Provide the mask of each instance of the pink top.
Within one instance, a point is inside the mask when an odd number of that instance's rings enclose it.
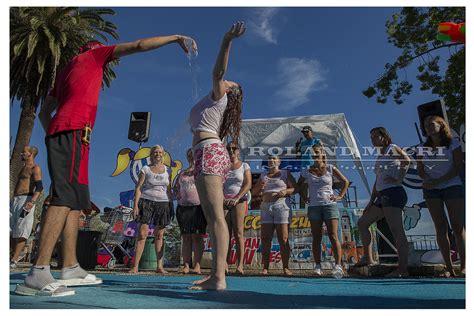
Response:
[[[202,99],[192,108],[190,112],[189,121],[191,128],[191,132],[210,132],[219,135],[220,128],[222,123],[223,115],[227,105],[227,93],[220,99],[215,102],[212,98],[212,91]]]
[[[184,206],[189,206],[200,205],[200,201],[199,198],[194,179],[194,176],[192,172],[189,173],[183,172],[178,176],[177,182],[178,197],[178,204]]]

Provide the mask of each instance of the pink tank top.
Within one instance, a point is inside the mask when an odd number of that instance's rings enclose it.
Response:
[[[189,206],[200,205],[200,201],[196,187],[193,174],[192,172],[188,174],[184,172],[179,175],[178,179],[179,189],[179,193],[180,199],[178,200],[178,204],[184,206]]]

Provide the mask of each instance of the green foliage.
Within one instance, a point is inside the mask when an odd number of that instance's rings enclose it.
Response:
[[[438,23],[449,21],[457,23],[465,22],[465,7],[449,7],[445,8],[435,7],[426,8],[414,7],[406,7],[391,17],[386,23],[386,27],[389,43],[402,50],[401,54],[394,62],[385,64],[384,74],[362,92],[368,98],[376,97],[377,103],[387,103],[388,97],[392,97],[395,103],[400,104],[404,102],[404,97],[412,93],[413,85],[407,80],[399,80],[399,73],[416,62],[418,74],[416,78],[420,83],[420,90],[430,90],[434,94],[444,99],[447,106],[451,125],[456,128],[465,123],[465,45],[457,43],[445,44],[436,39]],[[441,60],[441,56],[436,54],[441,49],[449,49],[450,57],[446,60]],[[445,74],[441,74],[440,63],[446,66]]]
[[[74,7],[11,7],[10,13],[10,96],[12,100],[16,98],[20,101],[22,107],[27,106],[37,107],[46,97],[51,87],[53,86],[57,71],[66,65],[78,52],[80,47],[91,40],[98,39],[103,42],[108,42],[108,36],[118,39],[115,24],[105,20],[102,16],[115,14],[114,10],[97,8],[87,9],[81,9]],[[103,87],[108,87],[116,75],[109,66],[104,73]]]

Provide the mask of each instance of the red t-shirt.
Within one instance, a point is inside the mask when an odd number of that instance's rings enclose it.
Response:
[[[54,87],[50,94],[58,100],[58,107],[54,116],[49,126],[47,135],[51,135],[59,132],[73,130],[81,129],[87,125],[94,126],[97,110],[99,95],[103,78],[103,73],[105,65],[109,62],[114,59],[113,54],[115,46],[102,46],[78,55],[74,57],[64,69],[57,75]]]

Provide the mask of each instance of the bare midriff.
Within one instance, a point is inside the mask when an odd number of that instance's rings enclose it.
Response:
[[[219,137],[217,134],[209,132],[199,131],[193,133],[193,146],[197,144],[200,140],[207,138],[214,138],[219,139]]]

